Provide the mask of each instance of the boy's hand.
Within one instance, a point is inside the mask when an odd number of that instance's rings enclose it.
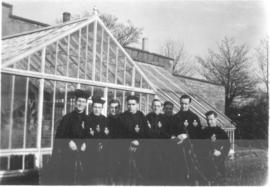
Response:
[[[213,156],[220,156],[221,154],[221,152],[215,149],[213,154],[215,155]]]
[[[77,150],[77,146],[75,142],[72,140],[70,140],[69,143],[69,147],[72,151],[76,151]]]
[[[83,151],[83,153],[86,149],[86,143],[84,142],[81,146],[81,151]]]

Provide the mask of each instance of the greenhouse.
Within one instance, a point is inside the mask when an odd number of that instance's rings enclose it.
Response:
[[[179,98],[184,93],[191,95],[193,100],[191,109],[198,115],[205,125],[204,113],[209,110],[216,110],[219,115],[219,123],[227,132],[233,146],[235,128],[231,120],[180,82],[178,78],[169,71],[161,67],[136,61],[134,61],[122,46],[116,40],[97,15],[91,17],[60,24],[21,34],[6,37],[2,39],[1,89],[1,105],[0,176],[10,176],[36,169],[41,168],[43,164],[49,160],[51,154],[55,131],[63,115],[73,110],[74,102],[71,92],[78,88],[86,90],[92,95],[88,100],[88,110],[89,112],[92,96],[102,96],[106,101],[116,98],[121,101],[122,111],[126,111],[125,100],[126,96],[134,94],[140,98],[140,110],[146,114],[151,111],[150,106],[153,99],[158,98],[164,101],[170,101],[174,104],[176,112],[180,109]],[[103,115],[107,115],[107,101],[104,108]]]

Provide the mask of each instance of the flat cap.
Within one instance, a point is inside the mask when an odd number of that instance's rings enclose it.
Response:
[[[75,99],[76,98],[83,98],[88,99],[89,98],[89,94],[83,90],[79,89],[76,89],[74,92]]]
[[[102,99],[100,98],[102,97],[93,97],[92,99],[93,103],[91,104],[98,103],[103,104],[106,102]]]
[[[133,95],[129,95],[128,97],[127,95],[126,101],[133,100],[134,100],[138,103],[139,102],[139,98],[137,96]]]

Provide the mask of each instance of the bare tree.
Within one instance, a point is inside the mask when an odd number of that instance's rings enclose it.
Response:
[[[99,16],[100,18],[108,29],[109,29],[117,40],[123,47],[127,46],[131,44],[134,44],[139,42],[142,34],[143,29],[138,27],[134,26],[130,20],[127,21],[127,23],[119,23],[118,19],[116,16],[109,14],[102,14]],[[84,12],[82,16],[83,17],[89,17],[90,15],[90,13],[88,12]]]
[[[244,98],[251,97],[255,92],[256,83],[256,79],[252,78],[250,72],[250,64],[248,55],[249,51],[248,47],[244,44],[240,45],[236,45],[234,39],[225,37],[217,46],[218,47],[217,51],[208,50],[208,56],[204,59],[200,57],[197,57],[199,63],[201,64],[203,68],[201,73],[207,80],[224,85],[225,89],[225,113],[227,114],[229,113],[229,109],[233,101],[237,98]]]
[[[259,47],[255,49],[256,61],[257,61],[258,69],[259,70],[257,74],[260,82],[262,82],[265,86],[266,90],[267,88],[267,94],[269,90],[268,81],[268,68],[269,52],[268,54],[269,46],[269,40],[270,39],[266,38],[262,40],[261,39]]]
[[[174,59],[173,64],[172,70],[174,75],[175,74],[189,76],[192,74],[192,70],[193,68],[191,62],[191,56],[185,51],[184,44],[178,41],[168,40],[164,42],[164,43],[161,47],[161,53],[165,56],[167,56]]]

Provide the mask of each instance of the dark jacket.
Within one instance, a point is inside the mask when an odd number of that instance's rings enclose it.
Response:
[[[147,125],[147,120],[144,114],[140,111],[138,111],[134,114],[133,114],[128,111],[125,112],[119,116],[119,119],[121,127],[123,127],[123,131],[122,138],[136,139],[147,138],[149,137],[149,129]],[[138,132],[136,132],[136,129],[138,129]]]
[[[108,125],[111,131],[111,138],[118,139],[122,137],[123,135],[123,127],[122,127],[120,122],[119,119],[119,115],[115,116],[109,115],[108,118]]]
[[[173,118],[174,128],[174,133],[172,133],[176,136],[179,134],[183,133],[187,133],[188,134],[190,139],[197,139],[201,138],[202,130],[200,120],[198,116],[194,113],[189,110],[187,111],[180,111],[176,114],[175,114]]]
[[[227,157],[230,147],[230,142],[228,136],[225,131],[221,128],[217,126],[215,127],[206,127],[203,131],[203,135],[205,140],[208,144],[207,149],[208,147],[208,151],[212,153],[215,149],[220,151],[222,153],[220,158],[226,159],[225,158]]]
[[[146,116],[147,120],[148,126],[150,126],[149,131],[151,139],[152,138],[168,138],[170,137],[168,131],[167,133],[168,128],[167,125],[168,125],[165,120],[165,116],[162,114],[158,114],[158,115],[153,112],[151,112]]]
[[[75,111],[65,115],[60,122],[56,132],[52,156],[51,160],[48,166],[45,166],[44,171],[41,176],[42,180],[42,183],[47,184],[70,184],[68,185],[77,184],[81,184],[83,179],[81,178],[84,170],[84,165],[83,160],[85,153],[81,151],[81,147],[83,143],[86,143],[87,131],[87,116],[83,113],[79,113]],[[78,150],[73,152],[69,147],[69,143],[72,139],[75,143]]]

